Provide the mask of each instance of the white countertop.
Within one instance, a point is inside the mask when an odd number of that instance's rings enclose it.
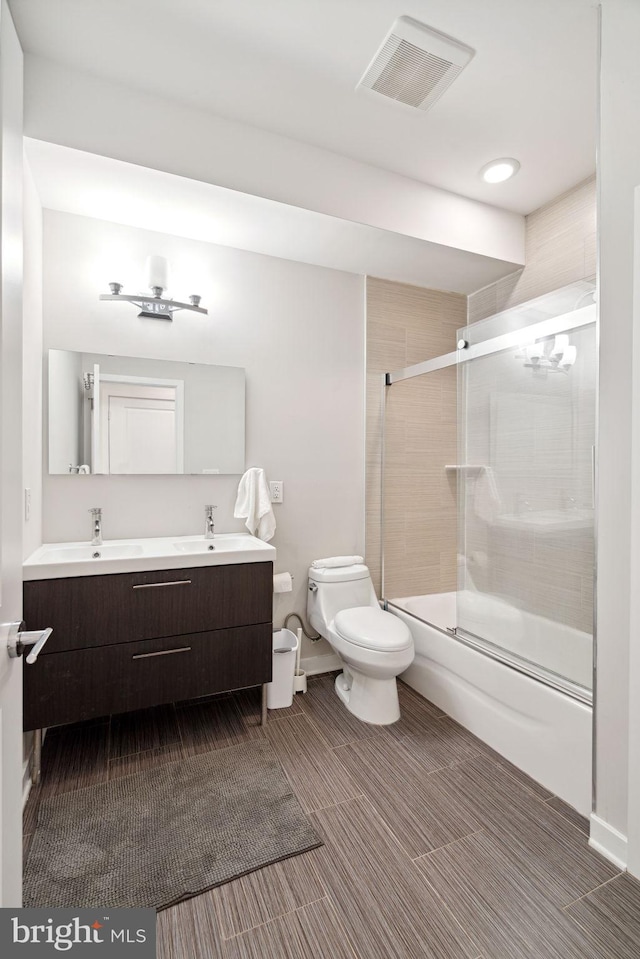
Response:
[[[46,579],[173,569],[275,561],[276,549],[267,543],[247,533],[221,533],[209,541],[202,536],[165,537],[115,540],[107,540],[99,547],[86,542],[44,544],[23,562],[23,581]]]

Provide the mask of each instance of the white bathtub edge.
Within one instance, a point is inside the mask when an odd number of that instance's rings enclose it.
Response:
[[[414,638],[417,653],[414,662],[402,676],[403,680],[548,790],[550,794],[557,795],[584,816],[591,815],[591,707],[492,659],[399,610],[393,612],[408,625]]]
[[[594,813],[590,817],[590,832],[589,845],[620,869],[626,870],[628,855],[627,851],[628,845],[627,837]]]

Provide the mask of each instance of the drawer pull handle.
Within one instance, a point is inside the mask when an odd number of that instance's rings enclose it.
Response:
[[[180,580],[178,581],[174,581],[160,582],[144,584],[135,585],[132,587],[134,590],[141,589],[161,587],[166,587],[184,585],[190,585],[192,580]]]
[[[142,654],[134,654],[132,657],[133,660],[162,656],[182,652],[191,651],[191,646],[186,646],[184,647],[177,648],[161,651],[159,651]]]

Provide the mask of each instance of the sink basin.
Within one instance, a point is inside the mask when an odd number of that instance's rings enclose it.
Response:
[[[245,550],[247,547],[247,537],[242,534],[238,535],[230,534],[219,534],[214,539],[194,538],[195,539],[186,538],[173,542],[175,549],[182,553],[196,554],[217,551],[221,551],[226,552],[230,551]]]
[[[216,534],[214,540],[207,540],[202,536],[166,537],[108,541],[101,546],[94,546],[86,542],[45,544],[33,553],[23,564],[23,580],[31,580],[72,577],[110,573],[125,573],[141,571],[266,561],[273,562],[277,553],[274,547],[246,533]]]
[[[71,546],[59,545],[54,545],[43,547],[40,562],[45,563],[53,563],[83,561],[94,561],[98,559],[117,559],[143,555],[144,551],[142,546],[133,544],[104,544],[100,546],[86,545],[75,545]]]

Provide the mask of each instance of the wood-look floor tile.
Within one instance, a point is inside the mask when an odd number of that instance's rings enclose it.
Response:
[[[462,727],[448,718],[423,718],[421,722],[410,721],[405,725],[404,714],[399,722],[383,729],[386,735],[401,742],[424,767],[427,772],[432,772],[459,762],[475,758],[480,755],[472,736]],[[402,734],[402,730],[407,730],[406,734]]]
[[[380,735],[381,727],[362,722],[350,713],[338,697],[334,689],[335,676],[329,674],[315,679],[306,694],[300,697],[302,709],[319,727],[330,746],[334,747]]]
[[[108,774],[107,764],[109,739],[109,724],[88,724],[62,729],[53,736],[47,735],[43,746],[42,759],[41,800],[53,794],[58,794],[106,781]]]
[[[261,721],[261,687],[237,691],[233,695],[243,720],[247,726],[259,726]],[[302,709],[298,701],[300,697],[294,696],[292,706],[268,711],[268,722],[274,720],[302,713]]]
[[[363,959],[473,959],[480,953],[439,896],[419,876],[412,864],[367,799],[359,798],[313,813],[310,817],[324,838],[326,846],[318,850],[317,862],[319,873],[340,920]]]
[[[640,954],[640,883],[627,874],[623,874],[567,908],[566,912],[598,945],[603,955],[615,959],[636,959]]]
[[[416,860],[415,865],[429,884],[449,905],[454,914],[476,944],[479,952],[494,959],[596,959],[599,955],[591,942],[566,915],[562,910],[548,901],[526,871],[516,867],[509,856],[493,837],[485,833],[479,833]]]
[[[141,772],[149,771],[163,764],[176,761],[185,758],[181,742],[177,742],[161,748],[148,750],[138,753],[120,757],[109,762],[109,780]]]
[[[554,795],[550,791],[493,749],[469,731],[456,724],[467,736],[470,744],[477,752],[486,756],[491,761],[498,765],[514,779],[537,796],[545,800],[551,799]],[[454,723],[453,719],[447,722]]]
[[[315,858],[314,850],[270,865],[212,890],[207,894],[216,917],[222,938],[228,939],[324,897],[325,891],[314,865]]]
[[[553,808],[567,819],[578,829],[587,836],[589,836],[590,830],[589,820],[574,809],[557,796],[554,796],[546,802]]]
[[[22,844],[23,848],[22,852],[23,856],[23,867],[26,862],[33,837],[33,833],[29,834],[23,834],[23,842]]]
[[[370,800],[408,855],[413,858],[468,835],[482,828],[482,822],[469,812],[468,804],[460,804],[451,792],[442,792],[434,778],[436,774],[429,775],[421,759],[401,741],[375,739],[363,741],[335,749],[335,753],[360,789]]]
[[[110,759],[118,759],[125,756],[153,749],[157,749],[180,741],[180,734],[173,704],[115,715],[111,718]]]
[[[37,816],[38,808],[41,796],[41,784],[36,785],[32,785],[30,789],[28,798],[23,811],[23,833],[27,834],[34,833],[37,821]]]
[[[157,959],[225,959],[210,902],[206,896],[198,896],[158,913],[156,929],[157,941]]]
[[[317,728],[305,715],[298,715],[266,724],[266,735],[283,767],[302,806],[307,812],[337,803],[361,795],[362,791],[353,781],[344,765],[338,760]]]
[[[343,927],[327,898],[307,905],[224,943],[225,959],[360,959],[360,953],[354,950]]]
[[[616,875],[618,870],[588,846],[586,838],[560,814],[517,782],[499,766],[481,758],[436,772],[430,778],[445,796],[467,808],[504,847],[511,858],[527,869],[546,896],[560,906],[566,905]]]
[[[201,753],[230,746],[249,739],[256,733],[262,734],[261,730],[253,730],[245,725],[236,704],[234,696],[178,708],[177,715],[185,756],[191,756]]]
[[[441,718],[446,715],[442,710],[404,682],[398,679],[397,684],[401,713],[401,719],[394,727],[404,725],[408,727],[405,734],[410,734],[415,726],[420,727],[424,718],[429,717],[436,719]]]

